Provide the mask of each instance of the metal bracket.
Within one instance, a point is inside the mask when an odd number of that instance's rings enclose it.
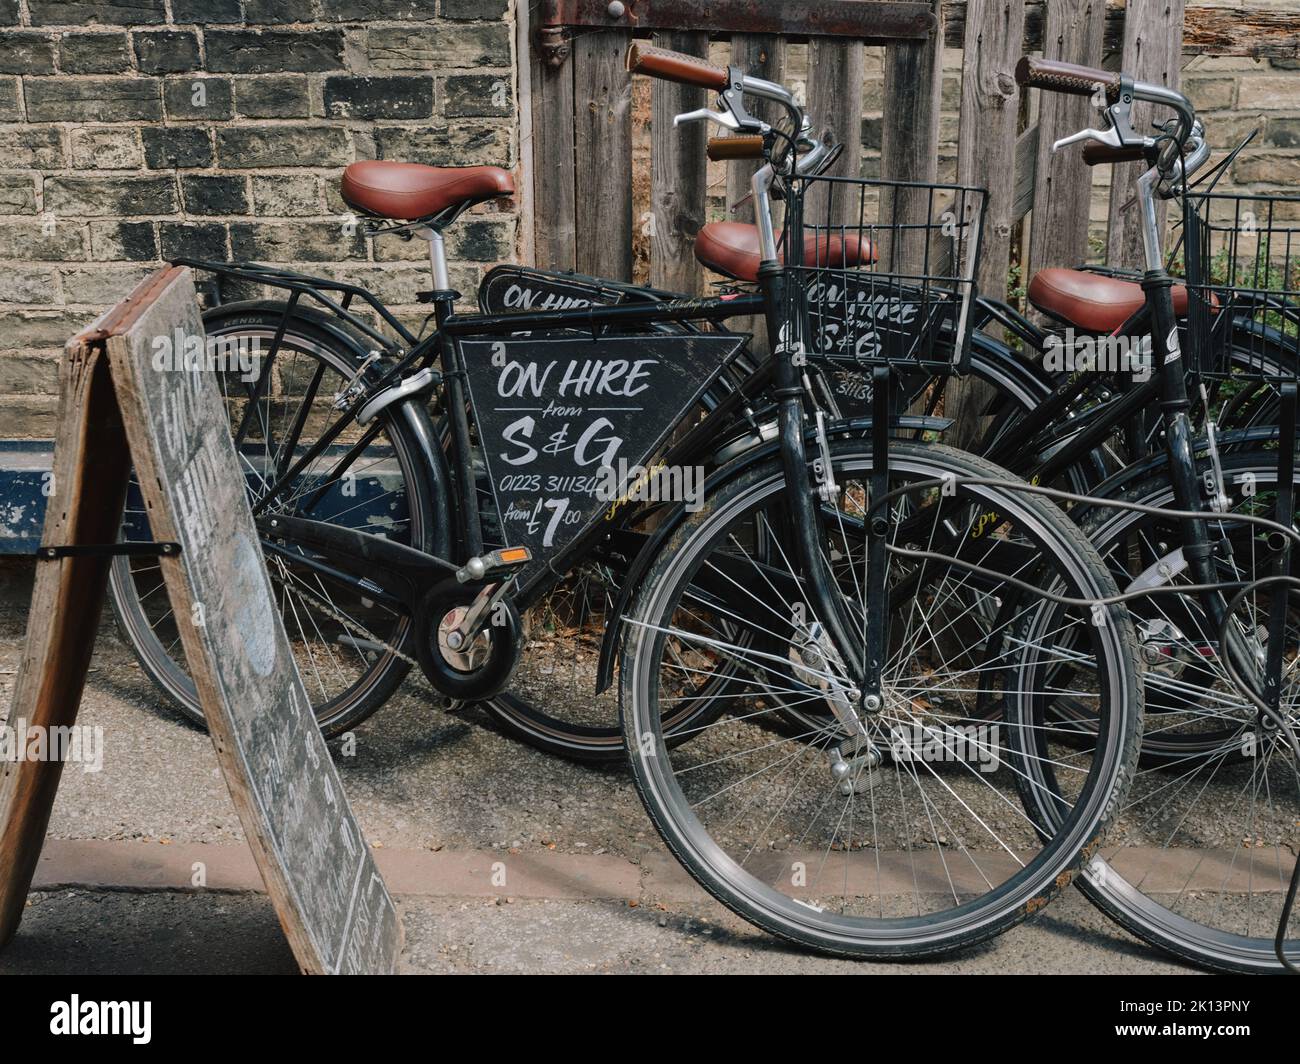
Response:
[[[128,542],[109,544],[92,544],[44,545],[37,548],[37,557],[42,560],[56,560],[68,557],[89,556],[93,557],[116,556],[179,556],[182,551],[181,544],[172,541],[156,542]]]

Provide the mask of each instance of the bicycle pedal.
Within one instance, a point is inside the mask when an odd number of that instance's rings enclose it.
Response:
[[[461,583],[479,582],[493,579],[513,573],[529,563],[532,559],[531,551],[525,547],[509,547],[495,550],[469,559],[455,574],[457,581]]]

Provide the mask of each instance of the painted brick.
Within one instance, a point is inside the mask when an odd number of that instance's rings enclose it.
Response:
[[[145,74],[165,74],[192,71],[201,68],[197,34],[190,31],[161,31],[134,34],[134,43],[139,69]]]
[[[326,115],[333,117],[369,120],[382,119],[410,119],[431,117],[433,112],[433,80],[427,77],[347,77],[327,77],[324,87],[324,100]]]
[[[210,166],[213,160],[213,151],[210,132],[205,128],[190,126],[175,127],[145,127],[142,132],[146,165],[151,169],[189,168]]]
[[[375,27],[370,30],[368,41],[368,54],[373,67],[382,70],[425,70],[470,69],[485,67],[509,67],[511,60],[510,29],[503,24],[486,23],[471,25],[442,25],[434,27]]]
[[[216,121],[228,120],[233,114],[231,79],[208,77],[168,78],[164,83],[163,92],[167,116],[171,120]]]
[[[61,72],[79,74],[109,74],[122,72],[130,68],[130,53],[125,33],[73,33],[62,37],[58,44],[59,66]]]
[[[158,242],[155,225],[151,222],[110,221],[106,222],[92,221],[89,226],[91,257],[97,261],[129,260],[134,261],[151,261],[159,258]]]
[[[55,39],[52,35],[23,32],[0,32],[0,74],[51,74],[55,72]]]
[[[220,127],[216,133],[218,164],[226,168],[249,168],[342,165],[351,160],[346,131],[337,126]]]
[[[33,26],[48,26],[120,25],[125,26],[160,24],[166,21],[164,0],[29,0],[28,5]]]
[[[256,118],[306,118],[312,113],[308,79],[302,76],[264,76],[238,78],[235,82],[236,111],[241,117]]]
[[[143,164],[143,156],[138,135],[134,129],[117,127],[82,127],[72,129],[69,136],[71,161],[77,169],[139,169]]]

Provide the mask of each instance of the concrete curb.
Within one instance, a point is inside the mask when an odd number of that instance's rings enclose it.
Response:
[[[505,850],[469,851],[422,851],[379,848],[373,853],[391,892],[400,895],[539,898],[562,900],[636,900],[641,896],[642,866],[613,855],[578,855],[548,851],[515,853]],[[249,848],[241,845],[49,839],[44,846],[33,884],[35,891],[71,888],[154,891],[210,890],[236,892],[265,890]],[[655,895],[695,896],[696,888],[680,869],[670,869],[666,860],[652,862]]]

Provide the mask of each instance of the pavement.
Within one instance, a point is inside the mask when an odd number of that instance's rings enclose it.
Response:
[[[401,967],[408,972],[819,973],[823,972],[958,973],[1176,973],[1190,970],[1155,953],[1106,920],[1073,890],[1029,922],[983,946],[940,961],[894,965],[842,961],[801,952],[759,932],[705,895],[665,852],[622,769],[583,768],[534,751],[494,731],[485,715],[471,708],[450,715],[434,708],[423,680],[416,677],[356,732],[355,750],[331,745],[349,797],[399,906],[406,933]],[[90,774],[70,765],[64,774],[36,881],[19,933],[0,955],[0,973],[289,973],[296,969],[247,847],[208,738],[171,712],[107,620],[101,628],[79,722],[104,729],[104,770]],[[31,563],[0,562],[0,707],[7,712],[22,641]]]

